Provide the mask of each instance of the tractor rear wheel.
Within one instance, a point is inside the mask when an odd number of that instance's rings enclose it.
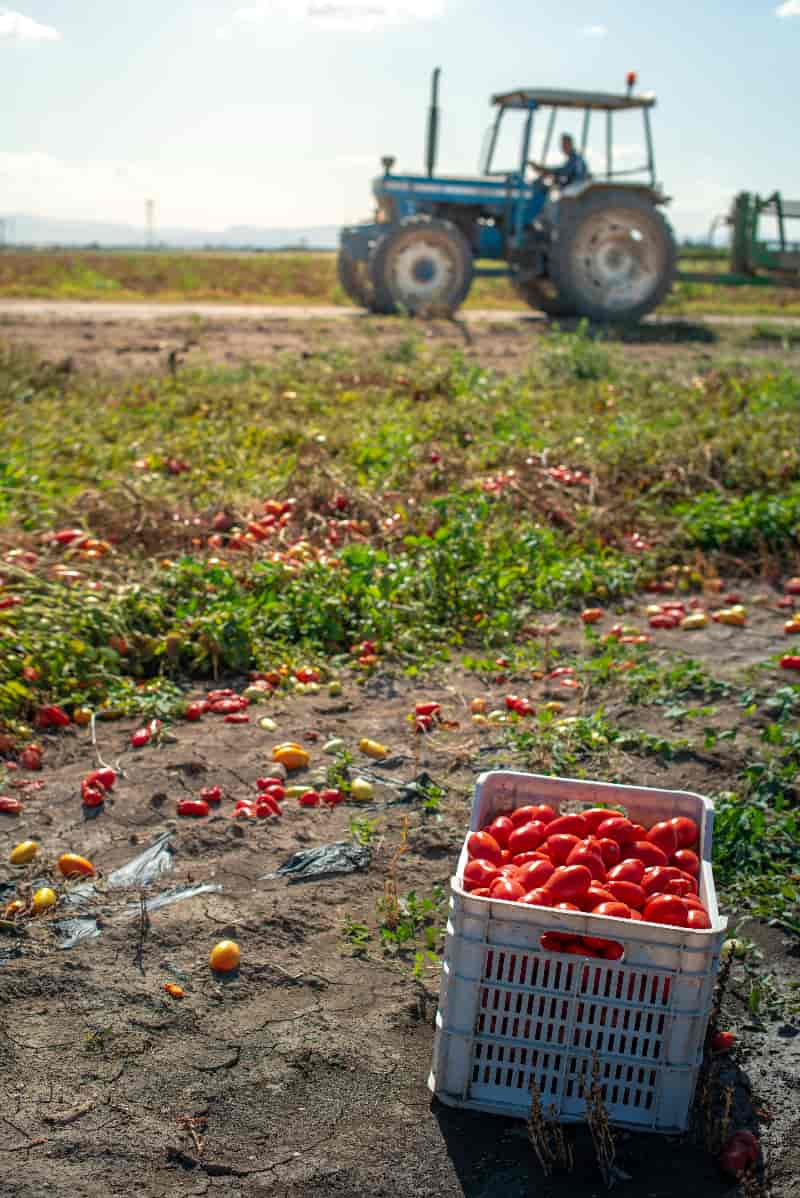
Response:
[[[637,192],[620,188],[592,191],[571,210],[563,211],[558,236],[550,262],[553,281],[563,301],[573,306],[576,312],[598,322],[636,322],[659,305],[670,291],[676,268],[676,247],[670,226],[650,200]]]
[[[533,309],[541,311],[550,317],[567,317],[574,316],[576,312],[575,306],[565,303],[549,278],[518,274],[511,277],[511,284],[517,295]]]
[[[340,286],[355,304],[373,313],[390,314],[394,308],[380,308],[377,303],[375,291],[370,278],[368,262],[353,258],[344,248],[339,250],[337,261],[337,275]]]
[[[389,307],[422,317],[451,316],[463,302],[470,288],[473,275],[473,258],[470,246],[460,229],[450,222],[426,217],[409,219],[391,230],[377,243],[370,257],[370,275],[377,301],[383,309]]]

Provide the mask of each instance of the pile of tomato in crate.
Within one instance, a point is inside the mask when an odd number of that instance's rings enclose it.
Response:
[[[699,894],[700,859],[698,855],[699,829],[695,820],[683,815],[654,823],[649,829],[612,809],[596,808],[574,814],[559,815],[550,805],[522,806],[470,833],[467,840],[468,861],[463,870],[462,887],[474,897],[697,930],[710,929],[713,924]],[[549,931],[541,945],[549,950],[614,960],[622,957],[622,946],[605,938]]]

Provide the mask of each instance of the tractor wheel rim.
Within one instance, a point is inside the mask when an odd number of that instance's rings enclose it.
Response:
[[[450,290],[456,274],[456,263],[444,246],[420,239],[415,239],[406,245],[402,245],[392,257],[389,268],[392,289],[399,303],[413,305],[424,303],[432,304],[446,297]]]
[[[663,266],[661,245],[648,221],[641,220],[637,213],[612,209],[589,218],[577,233],[573,248],[573,270],[582,294],[610,310],[621,310],[646,301],[657,287]]]

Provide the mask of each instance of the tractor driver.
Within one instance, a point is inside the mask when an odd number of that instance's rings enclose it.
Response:
[[[544,177],[549,177],[551,181],[562,189],[571,184],[583,182],[588,178],[588,169],[584,158],[576,150],[573,137],[567,133],[563,133],[561,139],[561,147],[567,159],[562,166],[555,168],[549,168],[544,165],[531,161],[527,164]]]

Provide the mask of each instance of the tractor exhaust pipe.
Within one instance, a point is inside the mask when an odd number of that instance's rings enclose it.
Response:
[[[431,90],[431,101],[428,116],[426,147],[426,167],[428,177],[432,177],[435,172],[438,146],[439,118],[440,112],[438,104],[439,84],[441,69],[437,67],[433,72]]]

